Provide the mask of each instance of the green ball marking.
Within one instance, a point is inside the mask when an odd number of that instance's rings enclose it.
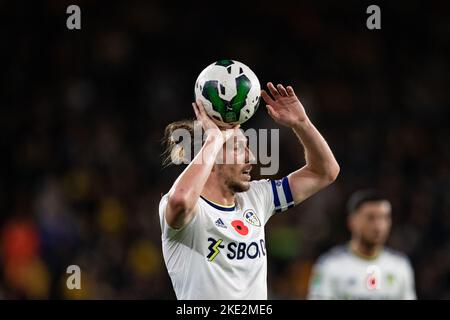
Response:
[[[240,111],[244,108],[246,104],[246,100],[252,86],[251,82],[245,74],[243,74],[236,78],[236,95],[229,101],[222,99],[219,95],[219,84],[217,80],[211,80],[205,82],[203,87],[202,94],[204,98],[211,102],[213,109],[220,114],[224,122],[228,123],[238,121],[240,117]]]
[[[223,59],[218,61],[214,64],[221,66],[228,67],[228,66],[233,64],[235,63],[231,60],[227,59]]]

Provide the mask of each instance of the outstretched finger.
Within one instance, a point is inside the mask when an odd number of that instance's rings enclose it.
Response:
[[[278,92],[279,92],[281,96],[288,96],[288,92],[287,94],[286,90],[283,85],[279,84],[277,86]]]
[[[294,90],[291,86],[287,86],[287,92],[289,96],[295,96],[295,94]]]
[[[194,101],[192,104],[197,120],[201,120],[200,114],[198,108],[197,104]]]
[[[274,119],[276,119],[278,115],[278,114],[273,108],[271,105],[266,105],[266,107],[270,116]]]
[[[207,116],[205,109],[201,100],[197,98],[196,103],[200,116],[204,117]]]
[[[272,98],[265,90],[261,90],[261,95],[264,100],[267,104],[273,104],[271,105],[275,104],[275,102]]]
[[[267,85],[268,88],[270,92],[274,98],[275,99],[277,99],[280,95],[276,88],[275,87],[272,82],[269,82]]]

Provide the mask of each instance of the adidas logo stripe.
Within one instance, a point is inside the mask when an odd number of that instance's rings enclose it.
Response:
[[[215,222],[215,225],[222,228],[227,228],[225,224],[224,223],[220,217],[219,220],[218,218]]]

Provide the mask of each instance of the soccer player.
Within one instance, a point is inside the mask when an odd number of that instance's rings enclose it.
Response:
[[[384,299],[409,300],[416,299],[413,270],[407,256],[388,248],[384,245],[388,237],[391,226],[391,203],[374,190],[361,190],[354,193],[348,201],[348,225],[351,232],[351,241],[346,245],[338,246],[321,256],[313,269],[308,295],[308,299]]]
[[[291,128],[305,149],[306,165],[280,180],[267,180],[251,181],[251,162],[254,158],[247,145],[247,140],[239,128],[221,130],[206,113],[200,102],[193,103],[195,114],[206,132],[207,136],[199,152],[177,179],[168,193],[161,198],[159,210],[162,233],[162,246],[165,263],[178,299],[267,299],[267,256],[264,226],[273,214],[282,212],[305,200],[334,181],[338,175],[339,167],[327,143],[308,118],[292,87],[276,86],[268,82],[269,94],[262,89],[261,95],[267,104],[268,113],[277,123]],[[244,163],[226,164],[215,163],[222,149],[227,159],[243,157]],[[192,130],[192,122],[179,122],[168,126],[166,133],[167,137],[176,128],[184,128]],[[175,150],[175,143],[169,143],[169,153],[183,155],[183,150]],[[225,148],[225,143],[231,136],[235,142],[233,148]],[[297,153],[301,151],[300,144]]]

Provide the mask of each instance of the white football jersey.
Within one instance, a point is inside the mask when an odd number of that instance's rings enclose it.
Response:
[[[408,258],[404,255],[387,248],[384,248],[376,258],[370,259],[364,258],[356,255],[348,245],[335,247],[327,253],[321,256],[314,267],[310,283],[308,297],[310,299],[374,299],[383,300],[387,299],[406,300],[416,299],[414,276],[413,270]]]
[[[167,223],[165,217],[165,210],[167,206],[168,194],[164,195],[160,203],[159,210],[162,233],[162,247],[164,259],[178,300],[180,299],[267,299],[267,253],[265,243],[264,227],[269,218],[276,212],[280,212],[286,210],[294,205],[287,177],[280,180],[262,180],[250,182],[250,187],[248,191],[236,194],[236,206],[226,207],[221,206],[201,197],[197,203],[195,216],[186,226],[177,230],[170,227]]]

